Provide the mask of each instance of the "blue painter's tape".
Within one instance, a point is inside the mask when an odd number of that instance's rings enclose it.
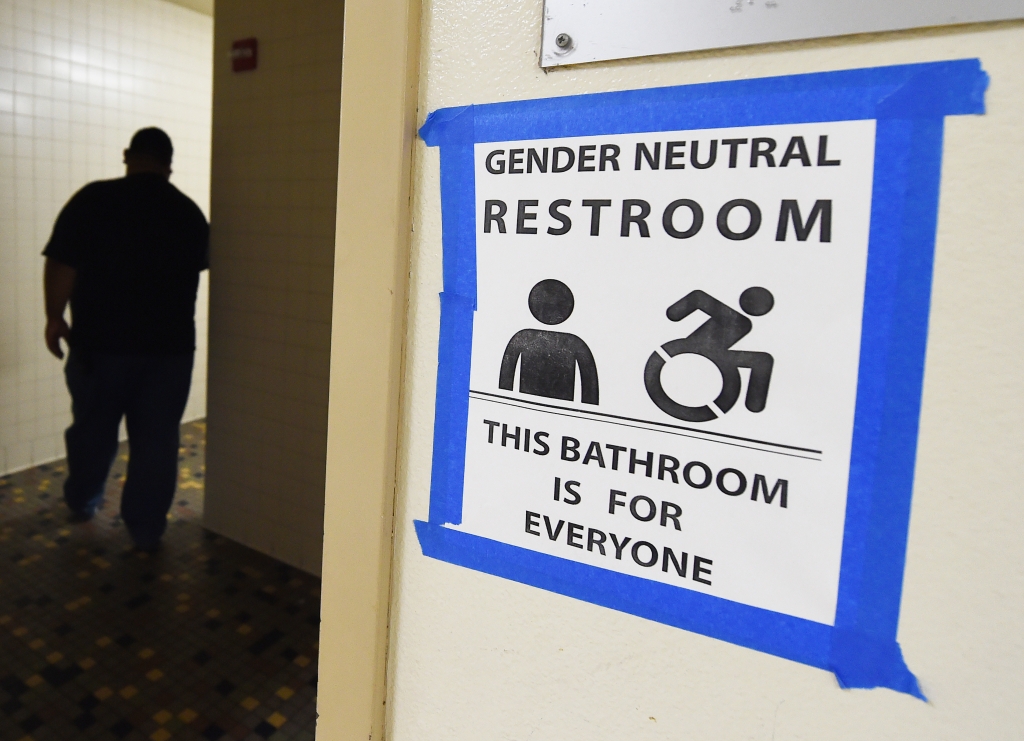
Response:
[[[979,114],[984,112],[984,95],[988,85],[988,76],[981,69],[979,60],[960,60],[918,65],[908,65],[902,69],[913,69],[912,77],[878,102],[875,119],[899,118],[923,118],[940,119],[947,115]]]
[[[476,226],[474,152],[473,145],[465,143],[444,148],[441,165],[441,190],[444,198],[449,199],[442,210],[442,237],[445,245],[452,244],[453,248],[445,251],[443,268],[445,292],[471,299],[474,311],[476,307],[476,259],[475,242]],[[464,117],[461,123],[472,122],[471,117]]]
[[[423,554],[834,672],[842,687],[886,687],[924,699],[896,641],[909,520],[927,331],[945,115],[982,114],[988,78],[975,59],[461,107],[432,112],[420,131],[428,145],[440,146],[444,267],[434,447],[429,522],[415,523]],[[473,323],[477,300],[474,146],[479,143],[622,133],[865,119],[876,121],[875,162],[859,373],[838,599],[834,626],[820,624],[481,538],[444,526],[461,523]]]
[[[737,603],[700,593],[527,550],[427,522],[416,521],[415,525],[423,553],[428,556],[667,624],[821,668],[828,668],[832,630],[829,626]]]
[[[473,112],[471,106],[464,106],[437,110],[431,113],[421,127],[419,133],[420,137],[430,146],[437,146],[440,142],[437,138],[436,132],[440,131],[449,132],[459,132],[459,126],[466,125],[472,127]],[[456,139],[466,141],[464,133],[456,133]]]
[[[466,440],[469,400],[469,382],[474,302],[466,297],[445,292],[441,294],[441,326],[439,348],[430,508],[430,522],[461,524]]]
[[[894,639],[884,639],[858,632],[836,627],[832,629],[832,643],[828,666],[834,673],[840,685],[847,689],[885,687],[908,694],[926,701],[916,678],[906,666],[900,646]]]
[[[430,114],[419,132],[427,145],[444,147],[451,144],[672,130],[889,118],[910,118],[983,113],[987,76],[976,59],[939,62],[627,91],[443,109]]]

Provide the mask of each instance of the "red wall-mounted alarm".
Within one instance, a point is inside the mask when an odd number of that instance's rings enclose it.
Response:
[[[254,70],[257,68],[257,38],[248,38],[233,42],[231,50],[232,70],[236,72]]]

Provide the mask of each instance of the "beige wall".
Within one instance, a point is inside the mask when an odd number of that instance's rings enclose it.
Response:
[[[62,372],[63,364],[48,353],[43,342],[42,252],[60,209],[73,193],[90,181],[124,175],[121,153],[135,130],[152,124],[164,128],[173,139],[175,150],[173,183],[208,213],[211,89],[212,22],[209,17],[160,0],[98,0],[89,4],[75,1],[0,0],[0,474],[64,457],[63,431],[70,422],[70,402]],[[196,307],[197,349],[192,388],[184,418],[193,419],[205,416],[207,288],[203,274]]]
[[[335,741],[378,741],[384,737],[385,680],[397,434],[408,279],[409,217],[412,153],[415,141],[420,2],[416,0],[346,0],[333,320],[318,698],[318,737]]]
[[[321,562],[337,174],[343,7],[340,2],[321,1],[219,0],[216,9],[214,67],[210,332],[211,337],[205,526],[307,571],[319,573]],[[232,40],[257,36],[260,62],[256,71],[232,73],[229,56]]]
[[[537,68],[542,1],[437,0],[423,18],[419,117],[445,106],[977,56],[991,76],[987,116],[948,119],[924,402],[899,639],[930,703],[886,690],[842,691],[830,673],[423,557],[413,530],[412,519],[427,519],[442,266],[438,151],[418,143],[415,151],[412,266],[400,447],[389,669],[389,737],[395,741],[642,739],[1018,739],[1024,737],[1024,717],[1019,700],[1024,687],[1024,543],[1021,538],[1024,404],[1019,359],[1024,351],[1024,268],[1020,236],[1024,231],[1024,24],[1012,23],[790,44],[565,68],[546,73]]]

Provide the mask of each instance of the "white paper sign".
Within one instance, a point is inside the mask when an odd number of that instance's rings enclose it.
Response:
[[[432,111],[419,131],[426,145],[439,148],[444,265],[429,514],[413,523],[424,556],[833,672],[841,688],[885,688],[926,699],[896,640],[911,509],[939,198],[944,117],[983,114],[988,77],[976,58],[938,62],[455,107]]]
[[[835,617],[856,391],[872,189],[875,123],[868,120],[475,144],[478,305],[473,328],[463,518],[457,529],[509,544],[831,625]]]

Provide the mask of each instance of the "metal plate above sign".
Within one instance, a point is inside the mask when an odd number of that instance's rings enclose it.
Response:
[[[548,67],[680,52],[932,26],[1024,18],[1024,0],[936,0],[932,2],[894,2],[887,0],[659,0],[545,0],[541,66]]]

